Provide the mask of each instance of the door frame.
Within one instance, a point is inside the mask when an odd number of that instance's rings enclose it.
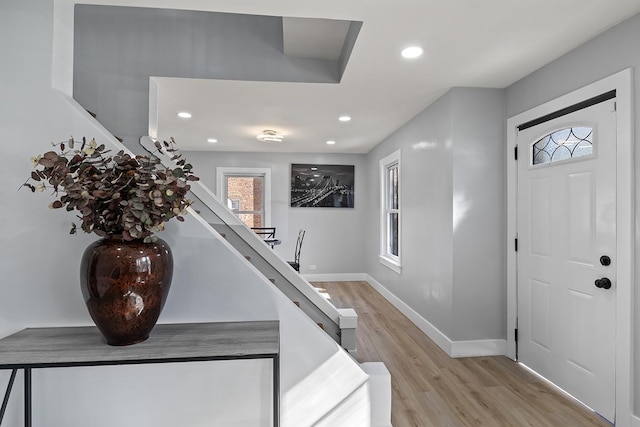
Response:
[[[616,425],[630,425],[633,403],[633,361],[632,357],[633,345],[633,303],[635,248],[635,198],[633,132],[632,69],[629,68],[507,119],[507,286],[507,339],[506,356],[516,361],[516,348],[515,333],[517,326],[517,260],[514,241],[517,237],[517,162],[514,155],[517,139],[517,126],[607,92],[616,89],[616,130],[617,144],[616,167],[616,218],[617,222],[616,235],[617,266],[616,275],[616,358],[615,380],[616,386],[615,413]]]

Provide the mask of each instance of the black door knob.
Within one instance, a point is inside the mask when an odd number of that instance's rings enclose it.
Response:
[[[609,256],[605,255],[604,255],[600,257],[600,262],[602,266],[608,266],[611,264],[611,260]]]
[[[595,286],[599,288],[606,289],[610,289],[612,285],[611,280],[605,277],[604,278],[598,279],[595,280]]]

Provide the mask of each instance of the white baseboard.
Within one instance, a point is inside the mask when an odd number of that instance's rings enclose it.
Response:
[[[316,282],[327,281],[325,282],[334,281],[363,281],[367,280],[368,276],[363,273],[338,273],[336,274],[304,274],[303,276],[307,281],[312,282]]]
[[[341,273],[336,274],[305,274],[304,278],[310,282],[335,281],[366,281],[409,319],[444,351],[451,357],[455,358],[462,357],[491,356],[506,354],[506,340],[486,340],[452,341],[442,332],[396,296],[375,279],[365,273]]]
[[[506,340],[473,340],[471,341],[453,341],[451,345],[451,352],[450,356],[455,358],[462,357],[494,356],[499,355],[506,355]]]
[[[451,356],[451,351],[452,341],[444,334],[433,325],[421,316],[405,303],[392,293],[379,282],[370,276],[367,276],[366,281],[386,299],[399,310],[408,318],[444,351]]]
[[[365,280],[384,297],[408,318],[446,353],[452,358],[463,357],[490,356],[504,355],[506,351],[506,340],[482,340],[460,341],[452,341],[442,332],[396,296],[375,279],[365,274],[366,278],[360,280]]]

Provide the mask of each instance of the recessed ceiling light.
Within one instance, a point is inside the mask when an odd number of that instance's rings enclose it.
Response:
[[[264,130],[263,132],[257,135],[257,139],[262,142],[279,142],[283,141],[284,137],[284,136],[280,134],[273,130]]]
[[[207,142],[212,143],[216,143],[218,142],[217,139],[213,138],[209,138],[208,140],[207,138]]]
[[[412,59],[420,56],[423,54],[423,50],[421,47],[417,46],[413,46],[403,49],[401,53],[404,58]]]
[[[332,145],[336,144],[336,141],[333,140],[329,140],[325,142],[327,143],[325,144]]]
[[[187,119],[192,117],[192,115],[190,113],[186,112],[180,112],[176,115],[178,115],[178,117]]]
[[[339,121],[343,122],[347,122],[351,120],[351,117],[346,115],[344,115],[339,117]]]

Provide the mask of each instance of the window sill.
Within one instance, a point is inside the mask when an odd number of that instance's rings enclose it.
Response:
[[[395,272],[396,273],[400,275],[402,272],[402,265],[382,255],[379,255],[379,257],[380,263],[384,265]]]

